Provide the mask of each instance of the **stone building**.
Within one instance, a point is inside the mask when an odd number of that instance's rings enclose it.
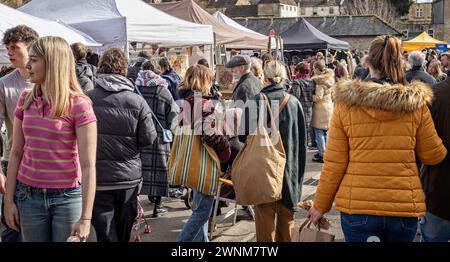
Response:
[[[404,35],[404,39],[410,39],[415,37],[423,32],[426,32],[432,36],[434,36],[434,31],[432,23],[432,7],[433,5],[431,1],[426,1],[414,0],[412,5],[410,6],[409,13],[405,16],[401,18],[401,22],[402,22],[400,27]]]
[[[435,38],[446,41],[446,42],[450,43],[450,0],[437,0],[433,1],[432,20]]]
[[[325,17],[305,17],[305,19],[320,31],[332,37],[348,42],[352,49],[364,50],[368,48],[371,41],[376,37],[382,35],[390,35],[401,36],[401,32],[397,30],[377,16],[373,15],[364,15],[360,16],[347,16]],[[268,35],[271,29],[275,30],[276,34],[278,35],[285,31],[291,26],[298,21],[298,18],[259,18],[235,18],[234,20],[240,24],[250,29],[265,35]]]

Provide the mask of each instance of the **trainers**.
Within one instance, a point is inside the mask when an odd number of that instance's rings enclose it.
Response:
[[[314,158],[320,158],[320,153],[316,153],[315,155],[314,153]]]
[[[318,163],[324,163],[323,158],[324,157],[319,157],[317,158],[313,158],[312,161]]]
[[[161,206],[158,206],[155,208],[154,209],[152,217],[156,218],[157,217],[161,216],[163,214],[168,212],[169,211],[165,208]]]

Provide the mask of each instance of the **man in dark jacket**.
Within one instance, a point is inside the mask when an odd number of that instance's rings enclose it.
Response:
[[[157,134],[155,126],[152,119],[151,110],[144,98],[135,93],[133,84],[126,78],[127,66],[127,60],[122,50],[115,48],[111,48],[104,53],[99,65],[95,88],[87,93],[93,103],[93,108],[98,121],[98,136],[96,170],[97,174],[97,190],[94,203],[92,222],[99,242],[129,242],[133,223],[137,213],[137,197],[142,179],[142,166],[139,148],[151,145],[156,138]]]
[[[416,80],[432,85],[436,84],[436,79],[424,70],[425,58],[422,52],[417,51],[413,51],[408,57],[408,60],[412,67],[412,69],[407,72],[406,75],[406,80],[409,82]]]
[[[174,100],[176,101],[180,99],[180,97],[177,90],[178,85],[181,83],[181,79],[179,75],[173,70],[168,59],[166,57],[162,57],[159,61],[159,64],[162,72],[164,72],[160,75],[167,81],[169,90],[171,93]]]
[[[257,94],[261,91],[262,87],[261,81],[257,78],[251,73],[251,60],[249,56],[245,55],[236,55],[226,64],[226,68],[230,68],[232,72],[233,76],[235,80],[239,79],[234,90],[232,94],[232,100],[236,102],[237,101],[243,101],[244,103],[248,100],[253,98]]]
[[[424,166],[421,172],[421,177],[426,199],[427,212],[426,217],[421,219],[422,240],[426,242],[446,242],[450,241],[450,159],[448,155],[441,164],[433,166]],[[433,88],[435,97],[430,110],[434,121],[437,133],[442,140],[446,148],[450,148],[450,104],[447,102],[450,101],[450,77],[448,79],[435,85]]]
[[[87,48],[81,43],[75,43],[71,45],[72,52],[73,52],[76,62],[76,73],[78,81],[84,93],[94,88],[93,79],[94,81],[94,73],[93,66],[88,63],[86,59],[87,55]]]
[[[315,82],[310,79],[304,79],[300,78],[292,81],[291,86],[290,93],[297,98],[300,102],[302,106],[305,118],[305,122],[307,131],[308,144],[315,147],[316,145],[312,134],[315,132],[312,132],[310,127],[312,118],[313,96],[315,92]]]

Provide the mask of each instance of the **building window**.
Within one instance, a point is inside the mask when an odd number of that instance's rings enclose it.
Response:
[[[300,12],[302,16],[305,16],[306,15],[306,11],[305,8],[301,8],[301,11]]]
[[[318,15],[318,8],[314,7],[316,8],[313,8],[313,14],[314,16]]]
[[[409,31],[408,30],[404,30],[403,29],[402,34],[403,39],[409,39]]]
[[[423,17],[423,9],[419,8],[417,9],[416,10],[416,17],[419,18]]]
[[[334,14],[334,7],[329,7],[329,14]]]
[[[429,29],[428,32],[429,35],[433,37],[434,37],[434,29]]]

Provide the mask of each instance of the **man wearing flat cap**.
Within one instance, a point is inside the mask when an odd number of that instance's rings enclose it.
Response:
[[[234,90],[231,98],[233,101],[237,101],[241,100],[245,103],[248,99],[252,99],[255,95],[259,94],[262,88],[261,81],[257,78],[251,73],[251,60],[249,56],[245,55],[237,55],[232,58],[226,65],[226,67],[231,69],[234,79],[239,79]]]

